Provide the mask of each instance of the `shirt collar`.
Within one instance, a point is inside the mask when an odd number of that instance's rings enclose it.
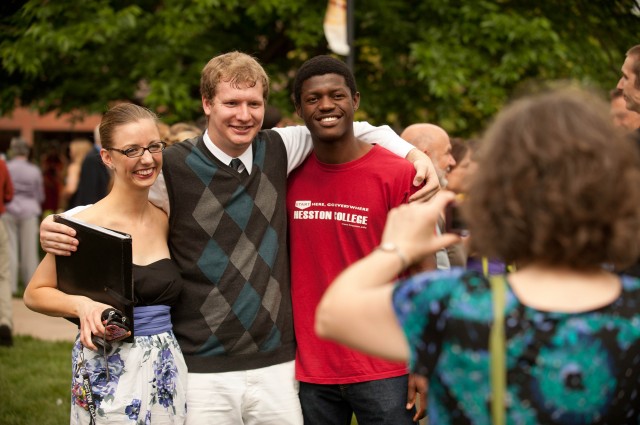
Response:
[[[208,130],[206,130],[203,136],[204,143],[208,150],[219,160],[225,164],[229,164],[234,157],[230,156],[224,152],[214,144],[208,134]],[[249,174],[252,168],[253,158],[252,149],[252,145],[248,145],[250,146],[238,157],[241,161]]]

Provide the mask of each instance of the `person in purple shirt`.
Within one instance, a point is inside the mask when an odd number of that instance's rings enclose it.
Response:
[[[14,295],[18,289],[18,276],[26,286],[39,263],[38,238],[39,225],[41,213],[41,205],[44,200],[44,191],[42,171],[28,160],[30,148],[26,141],[20,138],[13,138],[10,145],[11,159],[6,164],[14,186],[14,198],[6,207],[6,213],[2,217],[8,234],[10,247],[9,251],[11,288]]]

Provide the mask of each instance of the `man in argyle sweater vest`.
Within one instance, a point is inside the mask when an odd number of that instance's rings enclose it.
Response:
[[[182,142],[165,151],[163,172],[170,201],[170,250],[183,275],[185,287],[180,301],[172,312],[174,327],[190,372],[202,373],[235,371],[241,363],[243,369],[258,368],[293,360],[295,355],[290,292],[286,228],[285,193],[287,173],[285,148],[277,132],[268,130],[259,132],[253,143],[253,169],[251,173],[238,173],[212,155],[204,144],[202,136]]]

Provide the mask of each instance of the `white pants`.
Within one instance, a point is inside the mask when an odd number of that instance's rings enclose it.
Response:
[[[7,233],[3,221],[0,219],[0,325],[6,325],[12,328],[13,319],[12,314],[12,299],[10,283],[9,262],[9,245]]]
[[[214,425],[303,425],[303,419],[298,395],[299,383],[295,379],[295,370],[294,361],[253,370],[218,373],[189,373],[187,389],[187,425],[216,424]]]
[[[5,224],[9,239],[10,247],[10,274],[11,290],[15,294],[18,288],[18,277],[20,276],[25,286],[26,287],[39,263],[38,241],[39,235],[39,217],[35,216],[31,217],[23,218],[16,217],[6,212],[2,218]]]

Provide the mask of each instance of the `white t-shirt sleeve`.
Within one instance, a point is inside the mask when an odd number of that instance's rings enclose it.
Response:
[[[354,122],[354,135],[358,138],[370,144],[378,144],[395,154],[403,158],[415,147],[404,140],[387,125],[379,126],[373,126],[366,122]],[[287,154],[287,172],[288,174],[302,163],[307,157],[313,149],[313,142],[309,131],[306,126],[291,126],[280,128],[273,128],[282,138]]]
[[[376,143],[393,153],[403,158],[407,156],[408,152],[412,150],[415,147],[403,139],[387,125],[377,126],[373,126],[366,122],[354,122],[354,133],[356,137],[368,143],[372,144]]]
[[[302,164],[302,163],[312,151],[313,147],[312,139],[309,130],[304,126],[290,126],[279,128],[273,128],[282,138],[287,154],[287,174]]]
[[[169,217],[170,211],[170,206],[168,194],[164,177],[162,170],[158,176],[158,177],[150,189],[148,197],[149,201],[159,208],[163,209]]]
[[[87,205],[77,206],[73,208],[62,213],[61,215],[70,217],[92,206],[94,204],[89,204]]]

